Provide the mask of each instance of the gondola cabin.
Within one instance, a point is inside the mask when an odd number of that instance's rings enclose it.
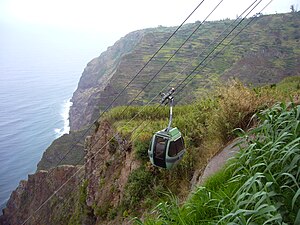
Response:
[[[152,164],[158,167],[169,169],[170,169],[176,165],[182,158],[185,152],[184,143],[184,141],[180,131],[176,127],[174,128],[166,129],[156,132],[152,138],[148,152],[149,157]]]

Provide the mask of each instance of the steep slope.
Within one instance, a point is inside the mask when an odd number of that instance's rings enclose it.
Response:
[[[300,12],[257,17],[233,42],[210,63],[206,67],[195,72],[195,78],[184,91],[181,96],[190,95],[191,100],[204,90],[210,88],[220,79],[227,80],[231,77],[237,77],[246,84],[261,85],[276,83],[288,76],[295,76],[300,74],[300,49],[299,45],[300,35]],[[73,105],[70,112],[71,129],[76,130],[96,120],[99,112],[103,111],[128,83],[131,79],[143,66],[153,54],[171,34],[176,28],[161,27],[133,32],[127,35],[110,48],[99,57],[91,61],[85,69],[79,83],[78,88],[72,98]],[[170,86],[174,86],[185,78],[194,68],[212,49],[211,42],[219,35],[233,22],[232,19],[212,22],[205,22],[201,27],[157,76],[153,82],[140,94],[133,104],[143,104],[151,99],[176,76],[179,75]],[[113,106],[124,105],[133,99],[153,76],[158,73],[161,67],[184,41],[196,28],[200,22],[196,22],[182,27],[179,31],[139,75],[120,96]],[[194,89],[193,94],[186,89]],[[242,24],[246,24],[249,20],[245,20]],[[216,51],[221,50],[222,44]],[[238,28],[232,35],[239,31]]]
[[[68,222],[75,208],[73,203],[77,201],[76,191],[77,193],[79,189],[80,174],[79,174],[68,181],[64,187],[64,188],[57,192],[51,200],[44,205],[37,213],[34,213],[36,209],[58,189],[63,183],[67,181],[70,175],[77,171],[78,168],[71,166],[62,166],[46,171],[38,171],[37,173],[28,176],[28,181],[21,181],[17,189],[12,194],[7,204],[7,207],[3,210],[3,214],[0,218],[0,224],[19,225],[24,223],[26,219],[32,216],[26,224],[60,224],[62,225]],[[73,196],[69,196],[70,190],[75,191]]]
[[[183,161],[171,172],[155,168],[148,163],[147,148],[153,131],[159,130],[166,126],[167,109],[157,110],[150,105],[138,116],[139,107],[130,107],[125,114],[121,113],[124,108],[114,108],[96,123],[95,132],[86,141],[87,150],[85,158],[84,184],[80,187],[76,185],[80,177],[75,177],[58,198],[52,202],[40,213],[44,219],[37,217],[33,224],[120,224],[127,220],[128,216],[140,216],[166,196],[162,194],[170,191],[181,199],[185,198],[190,192],[192,178],[199,176],[210,158],[214,155],[229,141],[235,136],[231,132],[235,127],[247,128],[251,116],[259,109],[270,105],[277,101],[286,101],[290,97],[299,98],[300,77],[295,77],[282,84],[254,90],[245,87],[237,82],[230,86],[223,87],[208,98],[199,100],[194,104],[174,107],[174,125],[178,126],[184,135],[188,151]],[[262,85],[276,82],[287,76],[299,76],[299,39],[300,13],[259,16],[254,23],[224,52],[203,70],[199,71],[186,92],[176,96],[177,101],[187,102],[196,96],[217,83],[220,78],[226,80],[233,75],[248,84]],[[78,130],[94,121],[97,117],[167,38],[175,28],[160,27],[133,32],[124,37],[100,56],[89,63],[72,98],[73,104],[70,113],[72,131]],[[49,150],[43,157],[45,161],[38,166],[50,171],[40,171],[30,176],[28,182],[21,182],[17,191],[12,194],[11,199],[0,222],[6,224],[22,221],[65,180],[66,175],[75,171],[75,167],[67,166],[50,169],[57,162],[70,145],[58,142],[64,140],[70,141],[73,137],[66,135],[53,145],[53,151]],[[134,104],[142,104],[155,96],[175,75],[179,75],[172,85],[181,80],[190,72],[205,55],[198,56],[223,29],[233,21],[227,20],[205,23],[202,30],[195,36],[159,75],[149,87],[144,90]],[[183,26],[179,34],[160,52],[158,56],[129,87],[113,106],[124,104],[131,100],[148,81],[156,74],[160,67],[200,22]],[[62,206],[56,207],[60,201],[68,201]],[[178,74],[185,66],[189,66],[185,72]],[[63,163],[73,164],[72,159]],[[134,130],[138,125],[142,125],[139,129]]]
[[[235,127],[248,128],[250,117],[259,109],[271,105],[275,102],[289,100],[292,95],[296,101],[300,94],[299,89],[300,77],[285,79],[285,82],[273,87],[258,88],[254,90],[247,88],[237,82],[221,88],[214,95],[190,105],[174,107],[174,121],[173,125],[178,127],[184,135],[187,152],[180,164],[171,171],[155,168],[149,162],[147,154],[148,145],[153,132],[166,126],[167,122],[168,108],[161,108],[157,110],[155,106],[148,106],[140,113],[141,107],[130,107],[125,114],[122,114],[124,107],[116,107],[108,113],[98,122],[92,135],[86,138],[85,146],[86,152],[84,171],[71,179],[32,220],[29,224],[88,224],[127,224],[133,216],[141,216],[150,210],[161,201],[164,201],[169,192],[183,200],[190,194],[193,178],[197,180],[209,160],[235,136],[231,132]],[[23,181],[12,195],[1,219],[0,224],[16,224],[25,219],[62,184],[73,174],[78,170],[74,166],[62,166],[46,171],[38,171],[35,175],[30,175],[28,181]],[[80,178],[85,178],[82,184],[77,183]],[[134,129],[139,125],[141,125],[138,129]]]
[[[298,78],[293,78],[275,88],[264,88],[256,92],[236,84],[224,88],[217,95],[216,100],[204,100],[194,105],[175,107],[174,112],[174,125],[178,126],[184,134],[188,151],[183,161],[172,172],[158,169],[149,164],[147,154],[148,145],[152,132],[165,126],[166,121],[161,118],[167,117],[167,109],[158,111],[153,107],[148,107],[138,116],[139,107],[131,107],[125,115],[121,115],[123,108],[116,108],[104,116],[99,122],[99,126],[91,137],[88,137],[86,143],[87,149],[85,173],[85,178],[87,182],[87,188],[86,207],[92,209],[89,214],[80,219],[95,219],[95,224],[126,224],[132,216],[141,215],[163,199],[169,191],[183,199],[187,197],[193,184],[193,180],[197,180],[210,158],[218,152],[233,137],[230,131],[236,127],[247,127],[252,114],[264,105],[270,105],[279,100],[289,99],[289,95],[297,97],[300,93],[297,87]],[[139,129],[133,131],[134,127],[141,124]],[[83,213],[77,212],[74,217],[78,217]],[[291,88],[287,94],[286,89],[287,85]],[[137,116],[134,121],[130,121],[135,114]],[[83,220],[76,220],[77,224],[81,224]]]
[[[42,157],[37,166],[37,170],[48,170],[51,168],[61,165],[83,165],[84,149],[84,137],[87,130],[82,130],[80,131],[72,131],[68,134],[65,134],[53,141],[49,147],[44,152]]]
[[[71,100],[73,104],[70,110],[70,126],[72,130],[77,130],[83,126],[89,124],[92,120],[94,111],[99,111],[99,102],[106,102],[106,105],[110,100],[110,93],[119,91],[110,86],[112,77],[117,73],[118,73],[122,57],[131,52],[144,34],[144,31],[136,31],[129,34],[122,38],[104,52],[98,57],[89,62],[80,79],[77,90],[75,91]],[[105,97],[100,94],[104,92],[108,92]]]

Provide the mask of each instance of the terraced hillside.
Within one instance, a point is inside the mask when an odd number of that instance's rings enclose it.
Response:
[[[243,26],[247,24],[250,19],[246,19],[203,63],[205,69],[201,66],[192,74],[196,77],[189,83],[189,87],[183,90],[182,95],[191,94],[189,90],[193,89],[193,94],[190,99],[202,92],[210,88],[221,79],[226,80],[230,77],[237,77],[246,84],[261,85],[275,83],[288,76],[295,76],[300,74],[300,49],[299,45],[300,35],[300,12],[283,14],[269,15],[261,15],[256,18],[221,52],[215,58],[214,54],[223,48],[235,34],[241,30]],[[94,121],[100,112],[104,110],[138,72],[166,40],[176,28],[172,27],[159,27],[132,32],[122,38],[98,57],[92,60],[85,69],[72,99],[73,104],[70,114],[71,130],[77,130]],[[144,104],[151,99],[167,85],[175,87],[201,62],[233,27],[237,22],[227,19],[221,21],[205,22],[199,28],[177,53],[175,52],[186,39],[201,23],[197,22],[183,26],[161,51],[154,58],[132,83],[127,88],[113,105],[124,105],[132,100],[150,80],[153,76],[157,75],[153,82],[139,94],[133,104]],[[167,65],[160,71],[161,67],[176,53]]]

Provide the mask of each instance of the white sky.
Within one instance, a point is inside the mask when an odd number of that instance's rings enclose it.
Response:
[[[125,34],[133,30],[161,25],[166,26],[174,26],[179,25],[196,6],[201,0],[151,0],[147,1],[137,0],[45,0],[0,0],[0,21],[11,24],[30,25],[41,25],[45,27],[59,28],[59,29],[88,32],[97,32],[101,33],[118,32]],[[221,19],[229,17],[233,18],[254,1],[252,0],[224,0],[216,12],[210,18],[210,20]],[[274,0],[263,14],[287,12],[290,11],[290,7],[293,3],[296,9],[300,10],[300,0]],[[209,11],[221,0],[205,0],[193,17],[189,22],[193,22],[196,20],[202,20],[204,15],[208,15]],[[262,0],[261,6],[265,5],[269,0]]]
[[[73,48],[76,46],[83,49],[97,49],[100,53],[119,39],[128,33],[135,30],[152,27],[163,26],[176,26],[180,25],[202,0],[106,0],[0,0],[0,52],[3,47],[17,44],[21,46],[20,37],[25,40],[22,46],[27,46],[34,39],[34,43],[40,42],[45,45],[52,45]],[[234,18],[246,9],[255,0],[223,0],[220,6],[207,20],[215,20],[227,18]],[[262,14],[280,13],[291,11],[289,6],[294,5],[296,9],[300,10],[300,0],[274,0]],[[221,0],[205,0],[199,8],[187,22],[190,23],[198,20],[202,21],[209,13]],[[262,2],[254,13],[256,13],[271,0],[261,0]]]

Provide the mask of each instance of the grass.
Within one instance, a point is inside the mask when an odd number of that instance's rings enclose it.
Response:
[[[257,114],[260,121],[258,127],[243,134],[247,141],[247,147],[245,148],[231,160],[225,168],[209,179],[203,187],[199,187],[184,205],[180,206],[177,197],[170,196],[169,201],[159,204],[154,211],[154,215],[143,222],[137,219],[136,224],[249,224],[300,224],[300,172],[299,168],[300,160],[300,107],[292,103],[288,104],[281,103],[276,105],[269,109],[264,110]]]
[[[225,144],[237,135],[231,131],[236,128],[249,129],[253,124],[252,115],[261,109],[264,109],[278,101],[287,101],[292,96],[296,95],[299,91],[296,86],[290,89],[287,93],[285,88],[296,81],[300,81],[300,78],[291,80],[287,80],[276,86],[252,89],[244,86],[239,82],[233,81],[225,87],[221,87],[209,97],[204,97],[193,104],[185,105],[176,105],[174,108],[174,115],[173,126],[177,126],[181,131],[185,140],[187,152],[181,163],[174,168],[171,172],[154,167],[149,163],[147,152],[150,140],[154,132],[162,129],[166,127],[168,122],[168,107],[161,107],[157,108],[157,105],[149,106],[143,108],[135,106],[126,107],[116,107],[104,116],[103,120],[109,123],[118,133],[121,138],[125,139],[131,144],[131,148],[134,153],[135,159],[140,161],[141,167],[134,171],[129,176],[125,189],[122,205],[122,212],[129,216],[138,215],[154,206],[163,199],[166,199],[165,192],[170,193],[182,200],[188,196],[190,191],[190,185],[193,175],[196,170],[202,170],[206,165],[208,160],[216,154]],[[223,194],[230,195],[232,188],[235,190],[232,183]],[[135,193],[142,193],[141,195]]]
[[[190,194],[191,182],[196,171],[202,171],[210,159],[230,141],[237,136],[237,132],[232,131],[237,128],[248,129],[257,123],[257,119],[253,119],[252,115],[260,110],[264,110],[278,101],[284,102],[299,95],[298,85],[300,77],[286,80],[281,83],[271,87],[251,88],[243,86],[240,82],[234,81],[225,86],[221,86],[209,96],[204,96],[193,104],[181,105],[176,105],[173,110],[174,115],[173,126],[177,126],[183,134],[187,151],[182,161],[171,171],[155,167],[149,162],[147,154],[149,143],[153,133],[166,127],[168,123],[169,107],[148,106],[143,108],[136,106],[114,108],[98,121],[96,131],[105,125],[118,134],[111,141],[109,145],[109,153],[112,160],[120,159],[120,155],[129,153],[131,158],[137,166],[128,176],[127,182],[120,190],[113,182],[119,179],[122,166],[109,174],[114,177],[113,181],[102,174],[96,183],[98,190],[102,190],[106,187],[110,187],[109,194],[122,192],[120,202],[113,203],[108,199],[93,202],[91,207],[86,207],[80,199],[72,219],[75,225],[87,217],[93,219],[97,218],[102,221],[120,221],[144,214],[147,219],[143,222],[137,220],[138,223],[153,224],[196,224],[200,221],[204,224],[217,224],[242,223],[244,219],[255,218],[250,213],[259,210],[256,205],[256,201],[262,202],[265,214],[261,216],[279,216],[277,212],[269,202],[276,197],[267,192],[271,187],[265,180],[269,177],[259,172],[253,175],[253,180],[239,174],[236,169],[242,170],[237,161],[225,170],[221,171],[207,182],[205,186],[198,189],[188,200],[184,205],[180,205]],[[251,201],[248,211],[241,211],[233,206],[243,194],[236,196],[237,191],[242,192],[242,187],[246,188],[252,186],[244,197]],[[290,207],[281,209],[288,211],[294,210],[297,205],[297,190],[294,195],[290,194],[290,199],[295,199]],[[257,190],[263,188],[259,195],[252,199],[250,195],[253,190]],[[79,196],[86,199],[86,187],[80,190]],[[125,151],[119,151],[123,141],[127,146]],[[151,208],[155,208],[153,215],[146,216]],[[287,187],[280,187],[287,193],[292,184]],[[279,179],[286,180],[289,176],[284,174]],[[244,172],[261,165],[247,167]],[[245,199],[241,199],[238,207],[242,207]],[[107,161],[104,166],[109,167],[111,162],[117,161]],[[237,222],[233,219],[240,217],[241,221]],[[258,114],[261,121],[264,114]],[[290,220],[296,219],[294,213]],[[243,169],[249,160],[245,160]]]

